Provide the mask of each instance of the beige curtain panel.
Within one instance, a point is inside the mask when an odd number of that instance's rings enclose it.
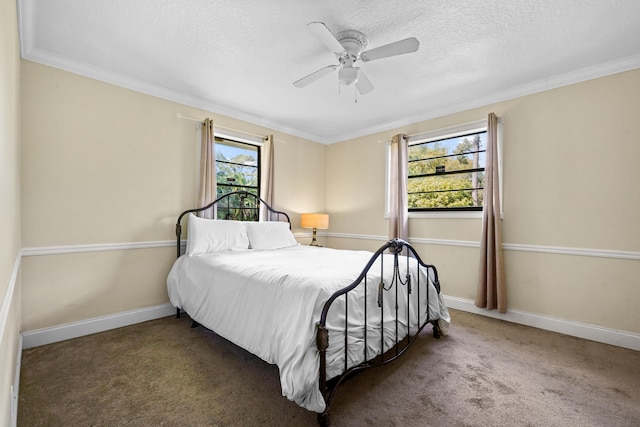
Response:
[[[201,125],[201,147],[200,170],[200,181],[198,201],[198,205],[202,207],[214,201],[216,197],[216,180],[215,157],[215,143],[213,127],[213,121],[210,119],[205,119]],[[199,213],[201,217],[212,219],[214,216],[214,207]]]
[[[488,117],[484,195],[483,224],[481,244],[479,277],[475,302],[476,306],[490,310],[496,309],[501,313],[507,312],[506,287],[502,246],[500,187],[498,172],[497,132],[497,116],[491,112]]]
[[[390,150],[390,195],[389,218],[389,239],[398,238],[408,241],[408,202],[407,198],[408,174],[408,144],[405,135],[397,134],[392,139]]]
[[[274,140],[273,135],[268,135],[261,148],[261,172],[260,195],[263,200],[273,207],[274,191]],[[268,214],[268,210],[261,205],[260,210],[260,221],[266,221],[271,220]]]

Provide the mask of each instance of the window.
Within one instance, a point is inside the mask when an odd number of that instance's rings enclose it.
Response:
[[[215,157],[216,169],[217,197],[235,191],[243,190],[259,196],[260,180],[260,146],[225,138],[215,137]],[[231,197],[226,199],[226,203],[217,207],[217,219],[235,219],[236,212],[234,212],[233,206],[240,206],[239,201]],[[253,200],[245,199],[245,208],[256,214],[254,220],[258,221],[258,209]]]
[[[407,193],[409,218],[481,218],[484,192],[484,172],[486,157],[487,123],[485,119],[452,127],[408,136],[408,186]],[[390,202],[390,144],[386,144],[386,159],[385,218],[388,218]],[[498,117],[497,137],[498,175],[502,193],[502,133],[503,119]],[[473,166],[477,155],[477,167]],[[477,134],[479,141],[474,141]],[[477,142],[477,150],[473,147]]]
[[[408,204],[410,212],[448,210],[482,210],[484,187],[484,173],[486,158],[486,143],[487,133],[485,129],[457,134],[434,137],[415,141],[409,141],[408,156]]]

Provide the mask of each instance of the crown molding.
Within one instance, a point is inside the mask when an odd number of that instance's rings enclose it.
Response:
[[[389,122],[379,126],[370,128],[365,132],[358,131],[342,135],[338,140],[334,138],[327,143],[329,144],[346,141],[372,134],[388,131],[421,122],[510,100],[590,80],[640,68],[640,55],[636,55],[617,60],[569,72],[507,89],[482,97],[475,97],[447,104],[442,104],[414,115],[406,117],[400,120]]]
[[[184,94],[182,92],[110,71],[105,69],[50,53],[36,48],[27,48],[22,54],[23,59],[28,60],[96,80],[187,106],[196,108],[220,115],[236,119],[290,135],[325,144],[328,142],[325,138],[269,120],[257,115],[240,110],[226,107],[202,98]]]
[[[501,91],[482,97],[475,97],[437,105],[430,109],[398,120],[344,134],[337,137],[326,137],[288,126],[242,110],[226,107],[206,99],[184,94],[179,91],[164,87],[145,81],[109,71],[105,69],[40,50],[34,46],[34,2],[29,0],[18,0],[18,24],[20,36],[20,47],[22,58],[142,93],[243,121],[297,137],[327,145],[386,131],[432,119],[548,90],[634,69],[640,68],[640,55],[633,56],[547,78]]]

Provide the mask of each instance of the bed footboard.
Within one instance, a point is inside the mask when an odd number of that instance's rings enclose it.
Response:
[[[434,337],[438,338],[442,335],[438,320],[430,316],[429,277],[438,295],[441,293],[436,266],[425,264],[411,245],[406,241],[399,239],[392,239],[376,251],[359,276],[352,284],[332,294],[324,305],[317,327],[316,344],[320,355],[319,378],[319,388],[324,398],[326,406],[324,412],[318,414],[318,420],[321,426],[329,426],[329,407],[338,386],[346,379],[365,369],[384,365],[400,357],[413,343],[425,326],[432,324]],[[343,310],[344,330],[340,326],[340,332],[344,337],[344,342],[339,343],[343,348],[344,365],[341,374],[328,379],[327,368],[327,350],[330,344],[327,322],[330,309]],[[354,296],[359,289],[358,299],[363,301],[363,318],[361,344],[363,355],[359,360],[364,360],[354,366],[349,366],[349,331],[358,328],[349,316],[350,295]],[[380,351],[374,354],[370,351],[367,340],[372,338],[378,340]],[[390,263],[382,260],[383,255],[394,259],[391,275],[384,273],[385,265]],[[419,271],[412,275],[409,268],[426,270],[426,278],[421,282]],[[375,271],[382,279],[377,283],[372,283],[368,276]],[[368,307],[367,301],[373,297],[372,292],[376,294],[377,306]],[[370,338],[370,330],[380,331]],[[371,323],[377,318],[378,326]],[[335,304],[341,298],[341,304]],[[395,333],[389,331],[390,326]]]

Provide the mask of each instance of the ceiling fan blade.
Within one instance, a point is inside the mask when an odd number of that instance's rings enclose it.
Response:
[[[322,22],[312,22],[306,25],[312,33],[331,51],[338,57],[345,55],[346,51],[342,45]]]
[[[358,79],[356,83],[356,86],[358,90],[361,95],[364,95],[372,91],[373,91],[374,87],[363,71],[359,68],[357,68],[358,70]]]
[[[415,38],[412,37],[369,50],[362,53],[359,59],[364,62],[376,60],[392,56],[414,52],[418,50],[419,46],[419,41]]]
[[[335,65],[331,65],[318,70],[300,79],[293,83],[294,86],[300,88],[304,87],[311,83],[328,74],[336,70],[339,67]]]

